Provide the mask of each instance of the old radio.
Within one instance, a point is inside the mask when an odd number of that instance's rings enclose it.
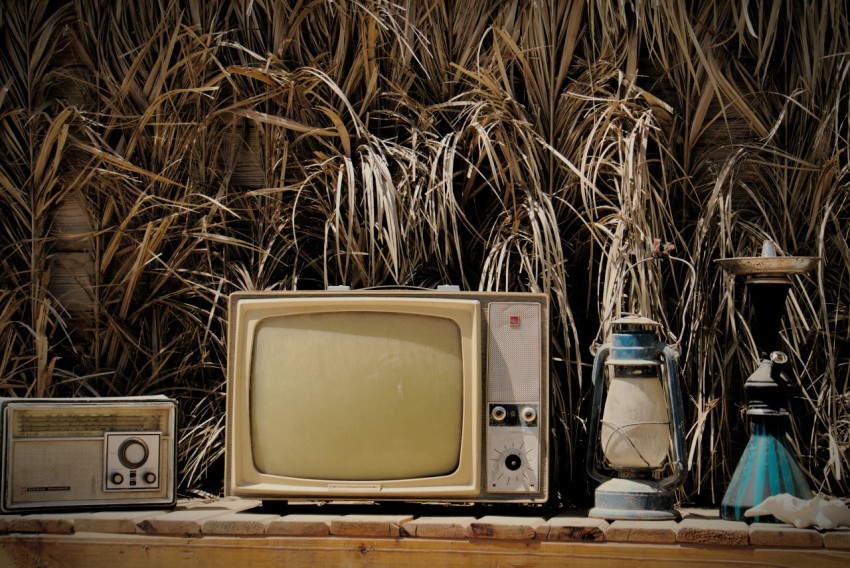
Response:
[[[61,508],[150,507],[172,506],[175,502],[176,424],[176,402],[164,396],[113,398],[40,398],[34,399],[0,398],[0,435],[2,446],[2,467],[0,471],[1,510],[6,513]]]

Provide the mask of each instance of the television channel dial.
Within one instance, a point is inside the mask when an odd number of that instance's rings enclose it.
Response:
[[[488,456],[488,490],[492,492],[518,493],[523,492],[534,492],[539,490],[539,430],[536,404],[491,404],[489,409]]]

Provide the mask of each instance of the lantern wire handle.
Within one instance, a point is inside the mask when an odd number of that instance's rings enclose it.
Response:
[[[626,274],[630,275],[636,268],[642,264],[662,259],[667,259],[680,262],[687,266],[691,275],[687,298],[683,305],[682,314],[682,329],[678,335],[669,331],[666,331],[675,341],[669,346],[678,351],[683,336],[687,327],[687,309],[683,309],[692,302],[697,278],[695,266],[689,261],[683,258],[667,254],[659,256],[651,256],[629,264],[626,268]],[[601,319],[602,325],[600,325],[590,350],[592,355],[595,355],[600,343],[600,336],[604,327],[604,323],[613,317],[613,313],[616,303],[611,303],[610,307]],[[622,291],[625,285],[623,278],[620,284],[620,292],[622,297]]]

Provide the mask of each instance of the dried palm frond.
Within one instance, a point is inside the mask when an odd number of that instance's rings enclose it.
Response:
[[[6,394],[47,396],[53,393],[58,356],[53,343],[64,343],[65,314],[52,296],[50,288],[50,258],[53,242],[50,216],[68,195],[76,191],[87,175],[74,172],[70,152],[70,138],[77,126],[78,115],[75,110],[51,104],[57,73],[50,62],[63,46],[63,26],[70,16],[68,6],[54,10],[47,1],[8,6],[4,11],[1,31],[4,56],[0,62],[0,129],[3,139],[0,149],[0,220],[2,271],[0,287],[5,297],[1,323],[6,348],[11,350],[1,357],[0,380]]]
[[[584,503],[582,460],[589,389],[584,372],[614,316],[636,310],[663,323],[667,341],[678,346],[687,415],[690,476],[680,495],[683,501],[718,503],[746,440],[744,379],[757,362],[747,290],[713,262],[719,257],[757,254],[764,239],[773,240],[782,254],[823,257],[817,272],[794,278],[780,335],[799,386],[792,397],[792,439],[814,487],[846,495],[850,437],[850,348],[848,219],[850,186],[849,17],[845,2],[774,3],[704,2],[505,2],[362,0],[111,3],[77,0],[53,10],[54,3],[33,2],[0,8],[0,137],[0,382],[6,395],[167,393],[181,400],[181,487],[217,492],[222,453],[227,295],[238,290],[459,283],[464,289],[538,290],[551,295],[555,446],[565,502]],[[60,263],[71,252],[88,272],[81,299],[56,293]],[[70,236],[56,221],[80,203],[87,228]]]

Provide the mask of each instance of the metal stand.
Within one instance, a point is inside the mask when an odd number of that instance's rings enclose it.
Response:
[[[752,427],[751,437],[741,457],[721,503],[720,514],[723,519],[751,522],[776,522],[773,516],[746,518],[744,512],[771,496],[786,493],[802,499],[811,499],[812,490],[786,441],[788,413],[787,406],[789,382],[782,372],[788,356],[777,350],[780,324],[784,304],[790,285],[789,274],[810,271],[820,259],[805,257],[775,257],[772,245],[766,242],[762,257],[727,259],[719,261],[726,270],[734,274],[747,274],[746,284],[750,292],[755,313],[752,331],[762,359],[758,368],[749,376],[744,385],[748,401],[748,412]]]

